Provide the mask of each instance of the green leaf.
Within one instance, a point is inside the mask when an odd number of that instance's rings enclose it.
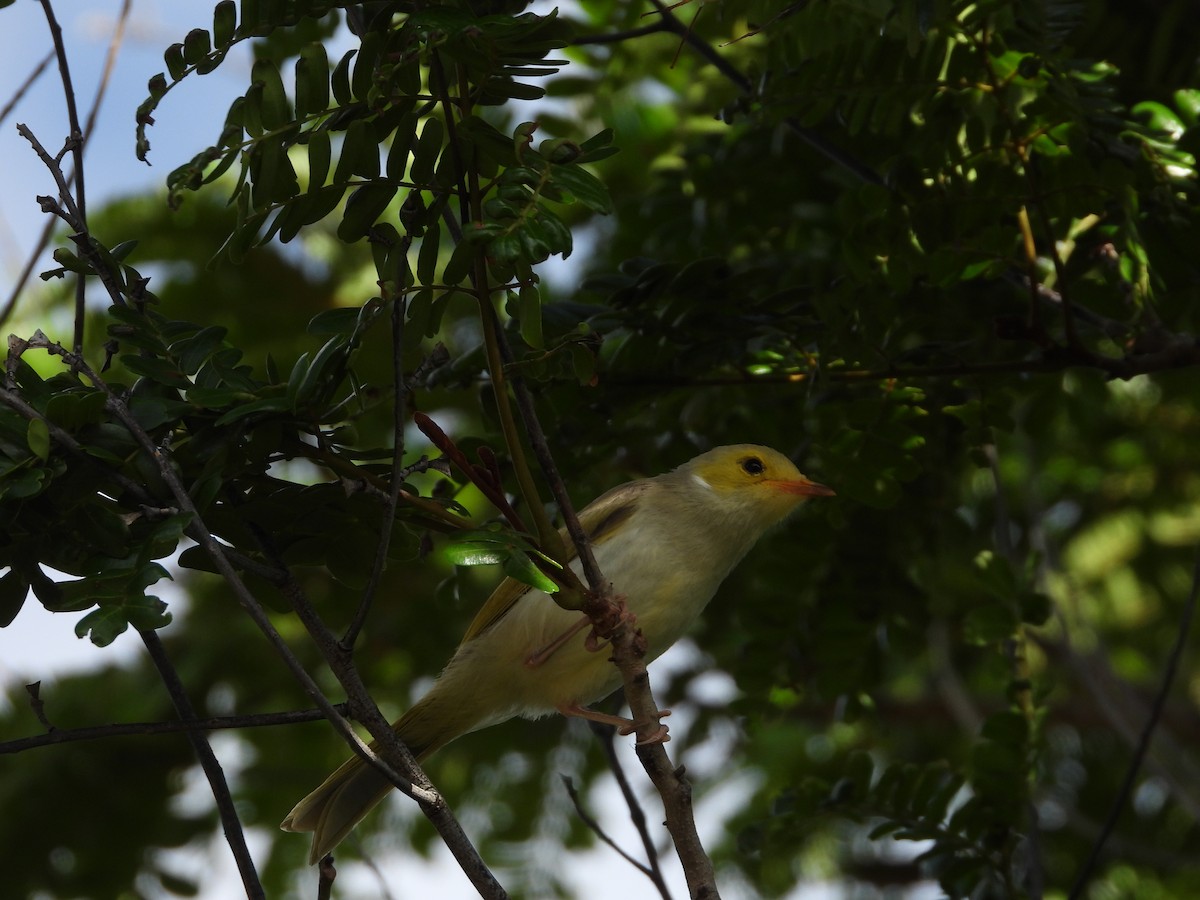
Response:
[[[184,58],[182,43],[174,43],[168,47],[164,54],[164,60],[172,80],[178,81],[185,75],[187,68],[187,64]]]
[[[304,46],[295,64],[295,97],[296,117],[301,118],[325,111],[329,105],[330,91],[330,74],[327,54],[323,45],[318,42]]]
[[[99,607],[86,615],[76,624],[75,631],[78,638],[89,637],[93,644],[100,647],[108,646],[121,634],[127,631],[129,624],[118,605],[107,605]]]
[[[274,396],[251,401],[232,408],[217,419],[215,424],[219,427],[257,413],[281,413],[290,410],[293,405],[285,395]]]
[[[349,335],[355,332],[362,307],[338,307],[320,312],[309,321],[306,330],[309,334],[320,335],[332,335],[336,334]]]
[[[367,98],[375,78],[377,65],[383,50],[385,38],[378,30],[371,30],[363,37],[355,64],[351,84],[351,89],[356,100],[363,101]]]
[[[436,222],[426,229],[421,240],[416,271],[417,279],[420,284],[431,284],[436,281],[437,265],[439,258],[440,228]]]
[[[559,589],[558,585],[538,568],[528,554],[518,551],[513,551],[504,562],[504,570],[506,575],[548,594],[556,593]]]
[[[32,453],[44,462],[49,459],[50,449],[50,437],[48,425],[44,419],[36,418],[29,420],[26,431],[26,442]]]
[[[348,198],[342,220],[337,229],[337,235],[344,242],[351,243],[362,238],[382,215],[389,205],[397,192],[396,186],[387,181],[378,180],[359,187]]]
[[[187,339],[171,344],[169,349],[179,362],[179,368],[185,375],[194,375],[211,355],[222,347],[228,329],[220,326],[208,326]]]
[[[585,386],[593,386],[596,382],[596,357],[592,350],[584,344],[575,342],[568,345],[573,371],[580,385]]]
[[[130,355],[126,354],[120,358],[123,365],[130,371],[167,386],[179,388],[186,388],[191,386],[191,382],[186,376],[173,362],[161,358]]]
[[[269,131],[274,131],[293,121],[293,115],[282,78],[274,62],[266,58],[260,58],[254,64],[251,74],[252,82],[261,85],[261,114],[263,127]]]
[[[331,159],[331,141],[329,133],[323,129],[308,133],[307,149],[309,168],[308,194],[312,194],[323,187],[328,176]]]
[[[529,346],[541,350],[544,346],[542,328],[542,317],[540,295],[536,285],[526,284],[519,288],[519,318],[520,330],[522,337]]]
[[[444,551],[445,555],[449,561],[456,565],[467,567],[485,565],[495,565],[505,562],[510,554],[509,549],[493,541],[460,541],[447,546]]]
[[[331,86],[335,101],[340,107],[349,107],[353,102],[353,97],[351,93],[349,77],[350,69],[353,60],[358,53],[358,49],[352,49],[344,55],[335,67],[331,80]]]
[[[154,596],[128,597],[124,602],[103,604],[81,619],[74,630],[79,638],[89,637],[93,644],[102,647],[107,646],[132,625],[139,630],[150,630],[160,628],[170,623],[172,616],[165,612],[166,604]]]
[[[387,177],[396,182],[404,181],[408,166],[410,153],[415,136],[418,117],[411,113],[404,116],[394,130],[387,159],[386,170]]]
[[[412,155],[410,178],[416,185],[427,185],[432,184],[435,166],[441,149],[444,129],[440,119],[432,118],[427,120]]]
[[[204,29],[197,28],[191,30],[185,37],[183,44],[183,58],[188,64],[195,65],[208,56],[211,50],[210,34]]]
[[[30,589],[29,582],[15,569],[9,569],[0,579],[0,629],[10,625],[23,606],[28,596]]]
[[[470,239],[465,238],[456,244],[443,271],[442,279],[445,284],[452,285],[457,285],[466,279],[474,263],[475,249]]]
[[[605,185],[598,179],[579,166],[554,164],[550,166],[552,183],[564,189],[577,200],[594,211],[606,214],[612,211],[611,199]]]
[[[227,48],[232,42],[235,36],[237,15],[237,5],[235,0],[221,0],[215,5],[214,12],[213,39],[215,44],[218,48]]]
[[[380,173],[380,151],[370,123],[365,120],[360,119],[351,123],[347,129],[340,153],[334,177],[334,183],[343,183],[351,180],[354,175],[361,175],[367,178],[376,178]]]

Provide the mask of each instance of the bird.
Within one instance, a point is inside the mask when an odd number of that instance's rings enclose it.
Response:
[[[712,448],[669,472],[614,487],[580,511],[579,518],[600,569],[622,604],[623,613],[643,632],[648,664],[686,633],[730,573],[762,535],[792,514],[809,497],[832,496],[835,491],[802,475],[787,456],[763,445],[739,444]],[[493,592],[469,626],[461,644],[428,692],[392,726],[418,762],[462,735],[517,717],[536,719],[556,712],[620,725],[630,734],[634,723],[587,707],[621,686],[621,673],[601,649],[596,631],[586,634],[589,618],[559,606],[546,593],[508,577]],[[327,855],[391,789],[391,783],[374,768],[355,755],[297,804],[280,825],[287,832],[313,832],[310,865]],[[581,567],[576,557],[568,563],[578,574]],[[665,727],[654,739],[667,740]]]

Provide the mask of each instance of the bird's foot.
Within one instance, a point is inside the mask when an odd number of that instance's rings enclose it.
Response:
[[[620,716],[600,712],[578,704],[559,706],[558,711],[565,716],[582,718],[616,727],[618,733],[624,736],[636,733],[640,726],[647,723]],[[667,743],[670,739],[667,726],[659,722],[655,732],[643,738],[639,738],[636,743],[641,746],[657,743]],[[659,710],[658,715],[660,719],[671,715],[671,709]]]
[[[614,600],[614,608],[610,610],[603,620],[595,625],[584,641],[585,648],[590,652],[597,652],[604,648],[610,641],[613,634],[622,626],[630,626],[636,623],[636,615],[628,608],[625,595],[618,595]]]

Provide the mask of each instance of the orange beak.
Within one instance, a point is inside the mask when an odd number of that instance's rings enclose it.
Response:
[[[805,478],[795,480],[779,481],[773,481],[765,482],[783,493],[805,496],[835,496],[835,491],[827,486],[811,481]]]

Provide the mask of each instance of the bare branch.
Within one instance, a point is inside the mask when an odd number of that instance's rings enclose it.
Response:
[[[1079,872],[1068,896],[1068,900],[1077,900],[1083,896],[1108,839],[1131,796],[1137,776],[1159,722],[1191,630],[1191,625],[1200,588],[1200,549],[1193,567],[1191,588],[1184,604],[1177,630],[1176,638],[1166,663],[1160,685],[1127,771],[1099,835],[1093,844],[1087,859]]]
[[[38,721],[45,727],[48,733],[56,733],[57,729],[48,719],[45,712],[44,703],[40,695],[41,682],[37,681],[26,685],[25,687],[30,699],[30,707]]]
[[[590,45],[600,45],[618,43],[644,36],[671,30],[669,25],[663,19],[649,25],[622,31],[577,36],[570,40],[570,44],[575,46]]]
[[[327,716],[320,710],[298,710],[281,712],[235,716],[213,717],[183,721],[123,723],[68,729],[56,728],[39,717],[39,721],[49,729],[47,733],[0,743],[0,755],[14,754],[41,747],[61,744],[137,735],[171,734],[190,731],[208,731],[276,726],[323,720]],[[345,713],[345,704],[336,704],[339,711]]]
[[[649,831],[645,814],[641,804],[634,793],[617,755],[613,739],[615,731],[613,726],[595,722],[588,722],[601,744],[610,770],[619,788],[628,808],[631,820],[641,839],[647,858],[650,871],[649,876],[665,899],[669,894],[661,868],[658,848]]]
[[[266,898],[246,842],[244,832],[223,770],[204,732],[189,729],[186,734],[207,779],[218,809],[223,831],[237,865],[248,898]],[[168,657],[157,632],[153,630],[140,630],[139,634],[180,718],[186,722],[194,723],[197,718],[178,673]]]
[[[616,843],[603,829],[595,818],[586,810],[571,778],[565,775],[560,775],[561,780],[565,787],[579,817],[587,827],[631,865],[644,875],[652,878],[652,873],[649,867],[636,859]],[[666,893],[663,897],[670,897]]]
[[[83,162],[83,143],[85,136],[80,126],[69,64],[61,31],[50,0],[40,0],[53,41],[63,86],[70,128],[68,143],[74,159],[74,197],[69,200],[71,192],[64,189],[63,196],[64,202],[70,202],[76,209],[76,213],[80,226],[75,230],[87,234],[85,184]],[[76,277],[75,317],[73,346],[76,353],[82,353],[84,334],[86,283],[83,276]],[[50,168],[54,171],[58,168],[57,163]]]
[[[407,420],[405,379],[402,348],[406,304],[403,294],[398,294],[392,298],[392,353],[394,390],[393,407],[393,443],[391,477],[381,519],[380,536],[368,581],[351,622],[340,641],[340,647],[345,652],[351,651],[365,623],[385,567],[404,475],[403,458],[405,449],[404,430]]]

